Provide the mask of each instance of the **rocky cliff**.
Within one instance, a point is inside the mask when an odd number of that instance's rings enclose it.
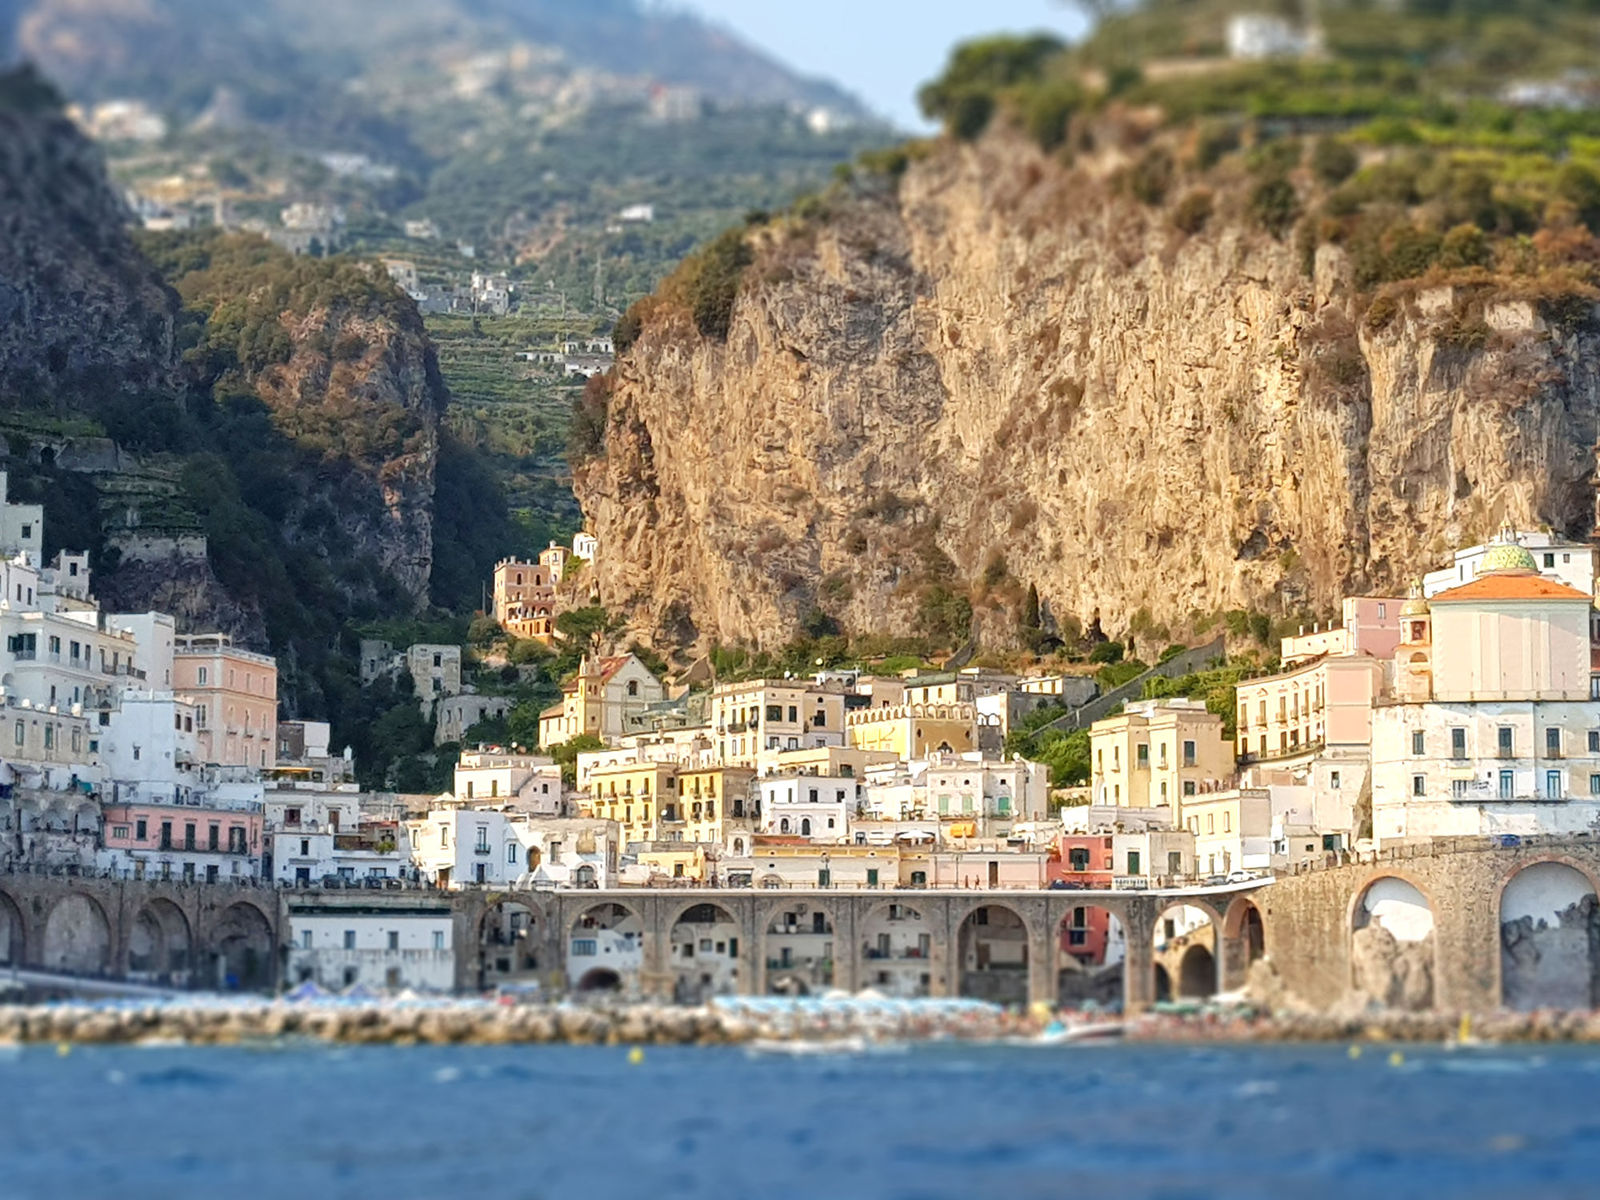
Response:
[[[56,95],[29,70],[0,75],[0,386],[14,399],[48,403],[68,402],[84,390],[176,391],[180,379],[174,342],[176,304],[155,271],[130,244],[122,204],[107,183],[99,153],[59,111]]]
[[[1068,160],[1001,129],[970,145],[945,139],[897,177],[863,182],[805,214],[752,230],[725,341],[668,289],[642,313],[641,330],[594,414],[604,446],[576,464],[577,494],[600,544],[600,590],[659,643],[782,643],[820,613],[853,632],[908,632],[934,624],[950,594],[969,596],[985,643],[1011,641],[1026,585],[1036,584],[1049,618],[1182,631],[1206,615],[1234,609],[1328,613],[1347,592],[1397,589],[1452,548],[1491,533],[1502,519],[1584,537],[1593,521],[1600,344],[1582,288],[1562,306],[1470,276],[1359,290],[1346,249],[1275,236],[1249,217],[1250,181],[1212,169],[1202,202],[1175,185],[1162,196],[1131,196],[1128,173],[1150,151],[1127,125]],[[1317,186],[1303,170],[1293,177],[1303,203]]]

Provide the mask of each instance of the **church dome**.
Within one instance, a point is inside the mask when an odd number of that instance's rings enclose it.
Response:
[[[1401,608],[1399,614],[1401,618],[1425,617],[1430,615],[1431,610],[1428,603],[1422,594],[1420,584],[1414,584],[1409,596]]]
[[[1488,547],[1476,571],[1479,576],[1492,573],[1523,572],[1537,575],[1540,570],[1532,554],[1520,544],[1514,528],[1508,522],[1503,525],[1499,535]]]
[[[1496,543],[1489,548],[1480,563],[1477,574],[1481,575],[1493,572],[1514,571],[1523,571],[1538,574],[1537,562],[1529,551],[1514,541]]]

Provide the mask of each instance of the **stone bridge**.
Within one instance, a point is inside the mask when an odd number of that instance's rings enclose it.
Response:
[[[279,896],[268,888],[33,874],[0,875],[0,964],[66,975],[111,978],[188,988],[269,990],[278,984],[282,923]]]
[[[1600,837],[1440,838],[1431,844],[1400,848],[1347,865],[1283,875],[1262,898],[1265,943],[1273,966],[1290,993],[1321,1006],[1348,994],[1402,1008],[1479,1014],[1501,1009],[1600,1008]]]
[[[1265,957],[1289,993],[1320,1007],[1354,996],[1400,1008],[1482,1013],[1501,1008],[1600,1008],[1600,836],[1555,839],[1452,839],[1349,863],[1219,888],[1133,891],[638,889],[525,892],[482,890],[429,894],[452,915],[456,987],[464,991],[535,980],[550,992],[611,988],[648,997],[694,999],[711,992],[764,993],[873,988],[898,995],[965,995],[1014,1002],[1120,998],[1132,1012],[1165,995],[1201,995],[1242,986],[1255,959]],[[176,986],[270,990],[285,981],[291,906],[329,914],[415,907],[417,892],[326,892],[20,874],[0,876],[0,965]]]
[[[1164,989],[1181,990],[1178,962],[1187,955],[1189,992],[1201,996],[1242,986],[1251,961],[1263,953],[1261,895],[1273,886],[1267,881],[1187,891],[1005,891],[914,889],[747,890],[654,889],[542,892],[487,891],[462,893],[454,905],[458,987],[472,991],[520,974],[550,986],[583,989],[590,972],[605,972],[614,987],[625,972],[573,953],[587,931],[627,930],[639,950],[629,989],[655,998],[694,998],[698,983],[741,995],[828,987],[935,996],[968,995],[1014,1003],[1058,1001],[1069,976],[1083,971],[1072,952],[1072,935],[1093,924],[1092,909],[1116,920],[1124,962],[1113,966],[1115,995],[1133,1012],[1148,1006]],[[1210,933],[1177,938],[1157,936],[1164,919],[1185,909]],[[827,945],[823,970],[786,959],[783,949],[808,939]],[[721,978],[707,980],[701,955],[688,953],[697,942],[729,960]]]

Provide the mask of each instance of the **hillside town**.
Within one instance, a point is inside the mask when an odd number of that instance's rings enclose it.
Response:
[[[967,667],[935,673],[823,670],[808,678],[664,680],[634,653],[588,653],[539,721],[540,746],[464,745],[448,792],[430,796],[362,791],[351,754],[332,745],[329,724],[280,713],[277,663],[219,633],[181,633],[169,614],[104,612],[94,597],[87,554],[62,552],[45,564],[42,508],[6,502],[0,474],[1,694],[10,725],[0,782],[0,869],[287,890],[308,898],[291,906],[288,980],[325,988],[451,990],[460,953],[448,910],[405,913],[321,909],[312,897],[350,891],[496,892],[683,888],[1037,891],[1214,887],[1439,839],[1574,834],[1600,825],[1600,641],[1592,547],[1506,528],[1493,542],[1463,549],[1400,596],[1347,597],[1341,622],[1283,638],[1280,671],[1240,682],[1230,714],[1196,697],[1100,694],[1092,677]],[[528,932],[506,905],[485,984],[637,991],[644,934],[634,913],[611,904],[583,918],[558,969],[516,951]],[[464,646],[362,642],[361,679],[408,675],[420,705],[454,739],[507,703],[463,686]],[[591,535],[528,560],[506,559],[494,569],[492,618],[504,631],[555,644],[563,576],[604,551]],[[891,904],[867,937],[872,986],[894,995],[926,994],[929,933],[913,906]],[[1088,732],[1089,785],[1052,789],[1048,766],[1006,751],[1008,733],[1040,718]],[[1083,971],[1081,998],[1127,953],[1122,929],[1106,911],[1086,904],[1062,932],[1062,952]],[[792,913],[773,975],[802,990],[830,984],[833,930]],[[737,936],[710,916],[681,936],[698,993],[733,990]],[[1184,906],[1157,937],[1216,952],[1204,911]],[[65,971],[94,967],[94,948],[65,937],[46,965]],[[1024,947],[1002,920],[985,933],[984,958],[999,964]],[[184,975],[171,958],[149,975]],[[1399,895],[1385,912],[1410,912]]]

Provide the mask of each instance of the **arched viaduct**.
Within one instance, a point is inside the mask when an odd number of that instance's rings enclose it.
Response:
[[[0,876],[0,964],[62,974],[155,983],[180,988],[271,990],[278,982],[282,920],[279,896],[268,888],[28,874]]]
[[[579,984],[572,945],[602,909],[628,929],[637,992],[663,1000],[679,994],[694,946],[714,944],[724,973],[717,990],[760,995],[799,975],[778,947],[812,932],[828,946],[824,983],[849,991],[878,986],[897,972],[922,994],[1050,1002],[1065,994],[1078,937],[1095,937],[1083,914],[1095,910],[1115,920],[1124,959],[1114,985],[1130,1012],[1145,1008],[1166,988],[1179,993],[1200,976],[1206,991],[1241,987],[1255,958],[1265,955],[1289,992],[1312,1005],[1329,1005],[1359,990],[1409,1006],[1479,1014],[1503,1007],[1600,1007],[1600,836],[1554,839],[1459,839],[1227,888],[1136,891],[646,889],[430,893],[428,901],[452,915],[456,987],[470,993],[494,982],[497,964],[513,960],[555,991]],[[33,875],[0,875],[0,964],[186,986],[270,990],[280,983],[292,908],[330,912],[416,906],[418,893],[321,892]],[[1168,922],[1182,908],[1200,920],[1175,932]],[[1373,980],[1374,963],[1395,967],[1399,978]],[[513,940],[505,936],[511,910],[518,914]]]

